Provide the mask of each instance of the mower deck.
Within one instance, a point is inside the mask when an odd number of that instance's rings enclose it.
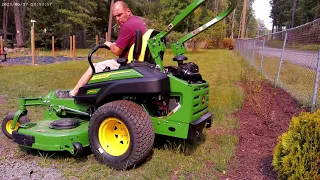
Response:
[[[36,122],[27,123],[20,126],[18,130],[13,132],[13,141],[21,145],[36,149],[50,151],[62,151],[66,150],[73,154],[74,154],[74,143],[80,143],[84,147],[89,146],[88,137],[88,126],[89,122],[87,121],[80,120],[78,127],[67,129],[54,129],[50,128],[50,124],[55,120],[44,120]]]

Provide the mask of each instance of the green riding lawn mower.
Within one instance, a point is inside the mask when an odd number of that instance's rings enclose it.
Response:
[[[192,139],[200,135],[204,127],[210,128],[212,120],[212,114],[208,112],[209,84],[202,77],[196,64],[191,62],[185,63],[187,57],[183,55],[186,51],[184,43],[193,37],[221,20],[234,10],[236,4],[236,0],[231,0],[229,8],[215,18],[185,36],[171,45],[174,56],[173,60],[177,62],[178,66],[170,66],[164,67],[162,63],[163,57],[166,47],[165,38],[176,26],[205,1],[197,0],[191,4],[167,26],[166,30],[160,31],[148,30],[142,38],[141,32],[137,30],[136,40],[131,52],[132,56],[127,59],[120,58],[116,61],[122,65],[116,70],[107,70],[96,74],[91,58],[94,52],[100,48],[108,48],[104,45],[98,45],[94,47],[88,56],[88,60],[94,74],[86,85],[80,88],[78,95],[73,98],[58,98],[54,91],[41,98],[18,98],[19,108],[17,112],[4,118],[2,125],[2,130],[6,136],[22,146],[45,151],[67,151],[76,157],[81,155],[84,148],[89,147],[97,160],[103,164],[118,170],[129,169],[141,163],[151,152],[156,134],[185,139]],[[32,122],[27,117],[27,106],[43,106],[47,107],[43,114],[43,120]]]

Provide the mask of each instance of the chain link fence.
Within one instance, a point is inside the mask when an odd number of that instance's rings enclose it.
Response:
[[[235,39],[235,48],[248,63],[258,69],[267,79],[286,90],[301,103],[306,106],[316,109],[320,108],[320,96],[318,80],[320,68],[320,18],[314,21],[291,29],[262,36],[257,37],[253,39]]]

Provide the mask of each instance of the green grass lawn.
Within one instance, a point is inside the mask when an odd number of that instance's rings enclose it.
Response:
[[[213,128],[204,130],[203,139],[197,143],[193,143],[186,141],[169,138],[163,142],[157,142],[150,157],[143,165],[129,171],[116,171],[98,163],[94,158],[92,154],[78,159],[73,158],[69,153],[57,153],[47,152],[46,155],[40,155],[36,150],[30,158],[38,161],[43,167],[54,167],[63,173],[65,178],[68,179],[75,177],[82,179],[195,179],[216,179],[218,175],[225,172],[233,154],[234,154],[238,138],[232,131],[238,128],[238,124],[236,118],[231,114],[241,107],[244,97],[242,90],[237,86],[237,82],[241,80],[241,73],[243,66],[243,61],[237,54],[232,51],[224,50],[201,50],[197,53],[193,53],[187,52],[188,60],[194,62],[199,65],[201,73],[204,79],[208,81],[210,85],[210,101],[209,110],[213,113],[214,119]],[[36,66],[16,66],[0,67],[0,96],[6,100],[6,103],[1,105],[0,117],[4,117],[9,113],[17,111],[17,100],[19,96],[32,97],[44,96],[50,91],[57,89],[69,89],[74,86],[82,74],[88,67],[87,61],[73,61],[75,62],[56,63],[56,64]],[[29,116],[33,122],[41,119],[41,115],[43,108],[29,108]],[[172,61],[173,55],[169,49],[164,56],[164,65],[175,65],[176,63]],[[8,139],[2,138],[0,143],[5,145]],[[19,150],[18,154],[24,153]]]

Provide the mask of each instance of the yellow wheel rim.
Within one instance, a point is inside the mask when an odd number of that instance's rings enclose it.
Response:
[[[110,117],[110,118],[105,119],[101,124],[98,131],[98,138],[101,145],[104,150],[109,154],[113,156],[120,156],[124,154],[128,149],[130,144],[130,135],[128,129],[124,123],[120,120],[119,119],[114,117]]]
[[[6,130],[9,134],[13,134],[12,133],[13,130],[17,130],[20,125],[19,122],[17,122],[14,128],[15,129],[11,129],[12,120],[9,120],[6,124]]]

